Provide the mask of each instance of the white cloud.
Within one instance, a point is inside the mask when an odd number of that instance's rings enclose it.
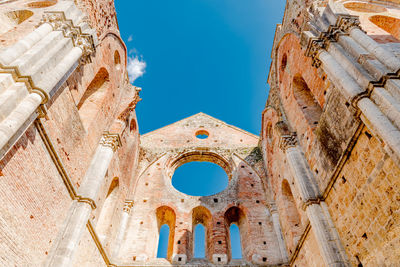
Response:
[[[133,40],[133,36],[131,35],[129,36],[127,41],[130,42]]]
[[[146,62],[136,56],[132,57],[128,57],[127,71],[128,71],[129,80],[132,84],[137,78],[142,77],[145,72],[146,64]]]

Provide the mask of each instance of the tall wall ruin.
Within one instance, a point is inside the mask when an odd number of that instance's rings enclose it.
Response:
[[[76,0],[18,1],[2,0],[0,4],[0,265],[5,266],[330,266],[397,266],[400,261],[400,84],[400,4],[399,0],[381,1],[288,1],[282,23],[277,27],[273,42],[272,59],[268,80],[271,89],[262,115],[262,130],[259,137],[204,114],[200,113],[144,135],[139,135],[135,108],[140,99],[140,88],[130,85],[126,72],[127,52],[119,33],[113,1]],[[221,166],[229,178],[229,186],[213,196],[194,197],[178,191],[170,184],[173,173],[180,166],[191,161],[207,161]],[[201,223],[206,229],[206,258],[198,259],[193,256],[194,227]],[[231,224],[238,224],[242,244],[242,260],[232,259],[229,230]],[[170,229],[167,258],[161,259],[156,256],[160,228],[165,223]],[[197,138],[198,133],[206,135],[206,139]]]

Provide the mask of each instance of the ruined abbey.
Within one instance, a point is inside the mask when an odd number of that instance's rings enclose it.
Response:
[[[144,135],[139,135],[140,117],[135,111],[141,89],[130,84],[127,72],[127,49],[120,36],[113,0],[0,0],[0,266],[7,266],[233,266],[331,266],[400,266],[400,0],[288,0],[283,18],[271,40],[273,47],[268,82],[271,89],[263,113],[254,115],[262,118],[262,129],[259,137],[205,114],[200,113]],[[193,161],[213,162],[223,168],[229,178],[229,186],[213,196],[190,196],[176,190],[170,182],[176,168]],[[205,227],[205,258],[197,259],[193,252],[194,229],[199,223]],[[231,224],[238,225],[243,259],[233,259],[229,231]],[[167,257],[157,258],[160,227],[169,226]]]

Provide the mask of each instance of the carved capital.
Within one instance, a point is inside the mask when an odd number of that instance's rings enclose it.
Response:
[[[351,29],[356,27],[357,28],[361,29],[360,26],[360,22],[358,16],[346,15],[340,15],[337,21],[336,25],[338,29],[344,33],[348,34]]]
[[[297,137],[296,133],[293,133],[289,135],[282,135],[280,138],[279,145],[280,149],[284,152],[286,152],[287,149],[291,147],[295,147],[298,143],[297,142]]]
[[[95,47],[92,35],[85,33],[83,33],[80,27],[73,24],[73,21],[66,18],[64,13],[59,11],[53,11],[51,12],[44,12],[43,16],[39,25],[46,23],[50,24],[55,31],[62,31],[64,36],[71,39],[75,47],[81,48],[82,52],[82,63],[90,61],[90,55],[95,52]]]
[[[311,57],[312,59],[312,66],[318,68],[323,64],[319,58],[320,51],[326,48],[326,42],[325,42],[321,39],[319,39],[311,38],[309,41],[306,52],[306,56]]]
[[[271,213],[271,214],[276,213],[278,212],[276,204],[274,202],[271,202],[267,203],[267,206],[269,210]]]
[[[112,134],[108,132],[104,132],[102,137],[100,141],[100,144],[104,146],[112,148],[113,151],[115,152],[118,148],[122,146],[122,144],[120,138],[118,134]]]
[[[132,200],[125,200],[123,210],[125,212],[130,213],[131,208],[133,207],[134,201]]]

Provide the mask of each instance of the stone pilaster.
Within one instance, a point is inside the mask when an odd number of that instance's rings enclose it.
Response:
[[[316,237],[319,246],[321,250],[321,254],[327,266],[350,266],[347,259],[344,249],[341,244],[336,230],[333,224],[328,210],[323,208],[324,203],[321,199],[321,195],[312,173],[309,167],[305,157],[297,143],[295,134],[281,136],[280,145],[281,149],[285,152],[287,161],[296,185],[298,191],[302,199],[303,205],[310,222],[313,231]]]
[[[107,132],[103,134],[102,138],[83,180],[82,185],[79,190],[79,195],[77,199],[74,203],[73,209],[65,224],[65,226],[60,233],[61,237],[55,245],[55,249],[50,258],[47,266],[71,266],[75,254],[82,236],[86,228],[86,225],[90,216],[92,209],[97,208],[94,199],[96,199],[99,190],[104,181],[105,174],[116,150],[121,145],[119,135],[111,134]]]
[[[267,206],[271,214],[273,225],[277,238],[281,254],[282,258],[284,261],[288,261],[288,255],[283,237],[283,236],[279,219],[279,214],[276,206],[275,203],[272,202],[267,204]]]

